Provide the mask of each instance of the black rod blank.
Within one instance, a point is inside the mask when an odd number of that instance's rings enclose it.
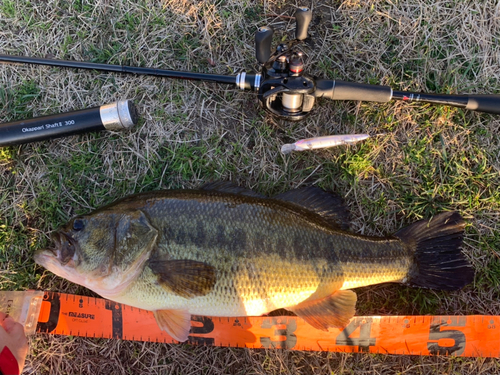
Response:
[[[60,67],[95,70],[110,72],[125,73],[141,75],[147,75],[158,76],[168,78],[203,81],[236,85],[236,76],[221,75],[168,70],[162,69],[135,67],[109,64],[61,60],[21,56],[0,55],[0,62],[24,63]]]
[[[399,91],[393,91],[393,99],[402,100],[408,102],[416,101],[417,102],[425,102],[433,104],[438,104],[464,108],[470,110],[493,114],[500,114],[500,95],[483,95],[479,94],[459,95],[430,94],[426,93],[418,93]]]
[[[402,100],[407,102],[416,101],[425,102],[433,104],[441,104],[464,108],[469,110],[494,114],[500,114],[500,95],[454,95],[418,93],[399,91],[393,91],[390,87],[385,86],[317,79],[314,96],[327,98],[333,100],[353,100],[383,102],[391,100]],[[18,56],[0,55],[0,62],[26,63],[53,66],[95,70],[143,75],[150,75],[170,78],[212,82],[226,84],[238,85],[238,76],[220,75],[158,69],[96,63]],[[249,84],[247,88],[258,88],[258,84]],[[250,78],[256,79],[256,75],[246,75]]]

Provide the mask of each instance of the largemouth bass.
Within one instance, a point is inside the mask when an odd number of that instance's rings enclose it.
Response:
[[[460,288],[472,281],[474,273],[460,249],[465,223],[457,212],[442,213],[429,220],[419,221],[385,238],[358,235],[347,230],[347,212],[338,197],[314,187],[293,190],[270,199],[228,183],[212,183],[199,190],[177,190],[142,193],[128,197],[88,214],[76,217],[53,234],[55,248],[35,253],[35,261],[57,275],[84,286],[111,300],[154,312],[159,327],[181,342],[188,338],[191,315],[224,316],[257,316],[282,308],[290,310],[319,330],[345,326],[355,313],[356,293],[350,289],[386,282],[396,282],[421,287],[451,290]]]

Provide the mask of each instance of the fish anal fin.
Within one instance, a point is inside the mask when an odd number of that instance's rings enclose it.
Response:
[[[212,291],[216,281],[216,275],[214,267],[205,263],[192,260],[182,259],[166,259],[155,257],[148,260],[148,265],[153,272],[158,278],[158,283],[167,290],[185,298],[192,298],[198,296],[203,296]]]
[[[357,299],[356,293],[350,290],[336,290],[333,294],[321,299],[308,299],[291,308],[286,308],[291,311],[303,319],[309,324],[315,328],[320,330],[327,331],[329,327],[342,328],[346,326],[355,313],[355,307]]]
[[[154,314],[156,321],[160,329],[166,332],[174,339],[180,342],[187,341],[191,326],[191,317],[190,313],[186,310],[155,310]]]

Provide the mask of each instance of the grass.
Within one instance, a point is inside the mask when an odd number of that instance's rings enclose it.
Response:
[[[0,290],[44,289],[79,294],[91,293],[35,266],[32,252],[49,244],[48,234],[75,214],[84,213],[131,193],[170,188],[193,188],[212,180],[230,180],[271,196],[299,186],[316,185],[344,196],[351,212],[353,232],[385,236],[418,219],[446,210],[458,210],[468,219],[464,249],[476,269],[475,283],[459,292],[445,293],[388,284],[358,289],[358,314],[500,314],[498,284],[500,280],[500,190],[500,117],[450,107],[396,102],[384,103],[334,102],[319,100],[313,113],[305,120],[294,124],[268,116],[259,106],[256,95],[220,85],[97,72],[24,65],[0,65],[0,123],[100,105],[127,98],[134,99],[142,120],[132,131],[89,134],[0,149]],[[289,18],[263,15],[293,16],[294,3],[279,0],[261,3],[230,0],[187,2],[182,0],[101,2],[76,0],[32,3],[24,0],[6,0],[0,3],[0,53],[224,74],[255,70],[254,30],[269,23],[275,28],[274,43],[294,36],[294,22]],[[397,90],[455,93],[500,93],[498,5],[494,2],[444,1],[325,1],[313,0],[306,3],[314,9],[310,38],[303,49],[309,57],[307,70],[313,76],[388,85]],[[215,374],[264,373],[343,374],[488,374],[500,372],[497,361],[478,358],[422,357],[213,348],[36,335],[32,340],[26,373],[49,374],[82,373]],[[281,144],[313,136],[368,132],[374,137],[355,146],[286,155],[280,153]]]

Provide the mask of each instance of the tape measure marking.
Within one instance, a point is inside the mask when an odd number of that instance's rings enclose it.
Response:
[[[447,355],[477,357],[500,357],[500,316],[366,316],[354,317],[344,329],[331,329],[327,332],[316,330],[299,318],[292,316],[223,318],[219,317],[191,316],[192,326],[188,340],[190,344],[232,347],[269,348],[316,351],[323,351],[417,355]],[[169,335],[158,328],[152,312],[131,307],[103,299],[50,292],[45,292],[36,332],[53,334],[168,343],[176,343]]]

